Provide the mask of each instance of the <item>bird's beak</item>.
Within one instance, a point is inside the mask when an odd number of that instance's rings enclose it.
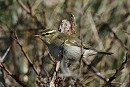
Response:
[[[40,37],[40,35],[32,35],[35,37]]]

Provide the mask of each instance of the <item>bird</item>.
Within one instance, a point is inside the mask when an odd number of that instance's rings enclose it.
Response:
[[[61,61],[62,61],[62,66],[66,67],[65,66],[65,61],[68,60],[70,64],[73,63],[71,64],[75,63],[75,62],[80,60],[81,56],[83,57],[81,58],[88,58],[90,56],[98,54],[105,54],[110,55],[114,53],[108,52],[99,51],[93,48],[87,44],[86,43],[82,43],[80,39],[75,36],[72,36],[65,33],[58,32],[57,30],[53,29],[46,29],[44,30],[39,34],[37,35],[33,35],[36,37],[40,38],[47,46],[51,54],[56,60]],[[84,49],[81,49],[82,48]]]

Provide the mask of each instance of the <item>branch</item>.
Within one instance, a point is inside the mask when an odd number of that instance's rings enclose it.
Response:
[[[14,32],[15,38],[15,40],[19,46],[20,46],[21,50],[23,53],[25,57],[28,61],[31,66],[37,75],[40,76],[40,73],[37,72],[39,71],[37,71],[35,66],[34,65],[25,51],[23,47],[20,42],[19,43],[18,37],[16,32]]]
[[[18,4],[29,14],[30,14],[30,10],[23,4],[21,0],[17,0]]]
[[[51,60],[51,64],[54,65],[56,61],[54,59],[48,49],[47,50],[47,51]]]
[[[57,77],[57,73],[60,67],[60,62],[61,61],[57,62],[55,66],[55,70],[53,74],[53,76],[50,82],[50,86],[48,87],[55,87],[55,81]]]
[[[42,29],[46,29],[45,28],[41,22],[39,20],[33,13],[32,15],[31,7],[29,5],[30,9],[25,6],[21,0],[17,0],[17,2],[21,7],[22,8],[34,19],[37,24],[38,28],[39,26],[40,25]],[[28,3],[29,3],[29,2],[28,1]]]
[[[111,77],[110,78],[107,82],[103,87],[105,87],[109,85],[109,83],[110,85],[112,81],[116,78],[117,78],[117,77],[119,74],[124,68],[125,64],[129,61],[130,61],[130,53],[127,53],[126,55],[126,59],[122,64],[119,69],[117,69],[115,74]]]
[[[122,47],[123,46],[128,52],[129,50],[126,46],[118,37],[115,32],[111,29],[110,30],[113,34],[115,38],[115,40],[116,38],[118,42],[119,41]]]
[[[106,78],[105,79],[105,75],[104,77],[100,72],[97,71],[95,67],[91,66],[92,65],[88,63],[88,60],[87,62],[84,58],[83,61],[87,66],[88,64],[88,66],[96,75],[97,76],[106,82],[109,80]]]
[[[0,63],[0,67],[6,71],[8,75],[12,77],[14,79],[16,79],[14,80],[22,86],[25,87],[27,86],[22,82],[19,80],[17,76],[12,74],[4,65],[3,63]]]

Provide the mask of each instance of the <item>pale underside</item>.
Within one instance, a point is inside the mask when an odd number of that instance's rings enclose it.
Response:
[[[53,44],[49,44],[51,45],[48,45],[48,47],[53,57],[57,59],[58,60],[62,60],[62,53],[65,60],[72,60],[72,61],[76,60],[76,61],[80,59],[82,54],[81,53],[81,47],[68,45],[63,44],[65,45],[61,44],[60,47],[60,49],[57,45]],[[97,54],[97,52],[91,49],[84,49],[83,52],[83,58],[87,58],[89,56]],[[63,52],[64,49],[64,54]]]

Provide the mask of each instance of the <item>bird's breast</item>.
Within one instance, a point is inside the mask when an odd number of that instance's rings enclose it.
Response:
[[[62,56],[61,57],[62,53],[65,59],[70,60],[76,60],[80,59],[81,55],[81,48],[76,46],[67,45],[63,44],[65,45],[62,44],[58,46],[55,44],[50,44],[48,47],[53,57],[58,60],[59,60],[63,59],[61,58]],[[63,50],[64,50],[64,54],[63,54]]]
[[[79,60],[81,56],[81,48],[76,46],[66,45],[64,47],[65,52],[64,50],[65,53],[63,54],[67,55],[67,59],[70,59]]]

